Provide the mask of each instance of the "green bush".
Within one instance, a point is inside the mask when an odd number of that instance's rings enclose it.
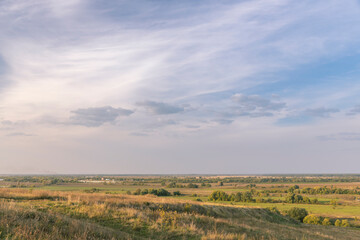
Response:
[[[304,218],[308,215],[308,212],[305,210],[307,209],[294,207],[292,208],[287,211],[287,215],[294,219],[298,220],[298,221],[302,222]]]
[[[322,225],[332,225],[332,224],[329,218],[324,218],[323,222],[322,220]]]
[[[181,196],[181,195],[180,191],[174,191],[173,194],[175,196]]]
[[[321,224],[321,221],[320,217],[310,214],[312,215],[307,215],[303,220],[304,223],[310,224],[314,224],[318,225]]]
[[[338,219],[336,220],[334,225],[340,227],[341,225],[341,221]]]
[[[350,225],[348,221],[349,220],[344,219],[343,221],[342,219],[341,226],[344,227],[350,227]]]
[[[228,201],[229,199],[229,198],[228,194],[223,191],[215,191],[208,197],[209,201]]]
[[[270,210],[268,211],[278,214],[280,214],[280,211],[275,207],[270,207],[266,209]]]

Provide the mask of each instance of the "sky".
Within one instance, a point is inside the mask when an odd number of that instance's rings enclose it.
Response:
[[[287,1],[283,0],[245,1],[140,0],[136,1],[78,0],[1,0],[0,5],[0,174],[251,174],[308,173],[360,173],[360,1],[351,0]]]

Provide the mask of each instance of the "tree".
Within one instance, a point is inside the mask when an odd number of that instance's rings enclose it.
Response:
[[[287,215],[294,219],[299,221],[302,222],[304,218],[308,215],[308,212],[305,210],[307,209],[294,207],[292,208],[287,211]]]
[[[159,189],[158,191],[157,189],[157,194],[154,195],[161,196],[170,196],[171,194],[171,193],[164,189]]]
[[[227,194],[223,191],[215,191],[208,197],[209,201],[228,201],[229,197],[228,194]]]
[[[141,189],[136,189],[133,194],[136,195],[140,195],[141,193]]]
[[[148,189],[143,189],[140,194],[143,195],[145,195],[149,193]]]
[[[173,194],[175,196],[181,196],[181,195],[180,191],[174,191]]]

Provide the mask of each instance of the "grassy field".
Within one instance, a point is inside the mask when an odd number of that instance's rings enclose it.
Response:
[[[70,180],[50,184],[42,178],[40,183],[31,178],[23,180],[20,176],[16,183],[13,178],[2,181],[0,191],[0,239],[360,239],[360,204],[357,193],[349,192],[345,194],[303,194],[301,189],[310,188],[318,189],[325,186],[351,190],[357,189],[357,182],[353,182],[297,183],[298,188],[294,192],[312,200],[319,200],[311,204],[286,202],[287,196],[295,184],[289,183],[244,184],[214,181],[209,183],[203,178],[206,185],[201,183],[197,178],[159,177],[148,178],[128,177],[124,180],[116,179],[110,182],[106,180],[84,183],[69,177]],[[338,219],[350,221],[349,227],[325,226],[301,223],[286,215],[287,211],[295,207],[302,208],[322,219],[329,218],[332,224]],[[237,201],[209,201],[209,197],[215,190],[229,194],[252,192],[254,197],[251,202]],[[168,196],[156,196],[152,194],[134,195],[138,192],[151,188],[164,189],[172,195]],[[176,180],[181,187],[167,187]],[[263,198],[281,202],[259,202]],[[191,180],[198,188],[187,187]],[[179,192],[181,196],[174,196],[174,192]],[[280,211],[267,210],[274,207]]]

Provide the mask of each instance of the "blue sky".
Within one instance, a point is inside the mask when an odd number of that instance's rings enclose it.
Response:
[[[360,151],[360,27],[360,6],[358,1],[200,1],[116,1],[94,0],[3,0],[0,6],[0,173],[212,173],[216,174],[293,173],[357,173],[360,169],[358,158]]]

